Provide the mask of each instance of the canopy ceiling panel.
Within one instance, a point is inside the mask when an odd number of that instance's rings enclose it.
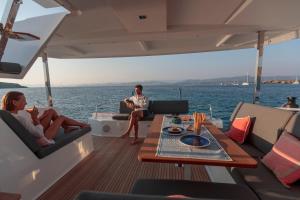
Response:
[[[226,4],[225,2],[220,3],[220,0],[189,0],[185,1],[179,0],[172,0],[168,2],[168,25],[187,25],[194,24],[192,25],[199,24],[203,25],[214,24],[224,24],[225,22],[238,6],[239,7],[244,0],[226,0]]]
[[[244,11],[239,14],[239,16],[232,20],[231,24],[237,24],[256,25],[265,28],[265,30],[283,29],[294,28],[300,27],[300,11],[299,13],[300,5],[300,0],[253,0]]]
[[[224,1],[216,0],[95,0],[59,0],[60,4],[70,10],[71,14],[66,17],[52,38],[48,45],[49,56],[59,58],[91,58],[125,56],[141,56],[196,52],[227,50],[245,48],[253,48],[256,44],[258,31],[266,31],[265,44],[271,44],[299,38],[300,16],[300,0],[228,0]],[[82,14],[77,16],[73,10],[80,10]]]

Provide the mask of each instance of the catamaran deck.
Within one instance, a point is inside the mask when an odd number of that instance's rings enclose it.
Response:
[[[138,145],[131,145],[129,140],[125,139],[108,137],[93,137],[95,149],[95,151],[80,163],[43,194],[39,198],[40,200],[63,199],[65,200],[72,199],[81,191],[85,190],[89,190],[105,192],[124,193],[129,193],[135,181],[141,178],[162,179],[184,179],[183,168],[174,167],[174,164],[152,163],[143,163],[137,160],[138,152],[142,144],[142,140]],[[210,181],[207,172],[203,166],[192,166],[192,180],[201,181]],[[53,163],[53,165],[60,164],[58,163]]]

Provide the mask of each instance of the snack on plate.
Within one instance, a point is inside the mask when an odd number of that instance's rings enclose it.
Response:
[[[186,130],[189,131],[194,131],[194,129],[193,125],[189,125]]]
[[[180,133],[181,131],[181,129],[177,127],[172,127],[168,128],[168,131],[174,133]]]

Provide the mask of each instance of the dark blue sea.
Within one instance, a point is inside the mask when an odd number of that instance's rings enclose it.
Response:
[[[150,98],[150,100],[175,100],[180,98],[179,92],[179,88],[181,88],[182,94],[182,99],[185,99],[189,101],[189,109],[190,113],[197,111],[198,112],[205,112],[209,115],[209,104],[212,106],[213,116],[214,117],[223,119],[225,129],[228,125],[228,121],[233,110],[239,101],[252,102],[253,96],[253,86],[213,86],[195,85],[191,86],[163,85],[158,86],[144,86],[144,94]],[[90,117],[92,112],[95,112],[97,105],[99,112],[118,112],[119,101],[132,95],[132,87],[128,86],[100,86],[98,87],[57,87],[52,88],[54,106],[59,109],[61,113],[79,120],[86,121]],[[261,104],[273,107],[279,106],[285,103],[287,96],[294,96],[298,98],[298,103],[300,103],[300,85],[262,85],[261,92]],[[27,96],[28,108],[34,105],[39,106],[47,105],[45,88],[40,88],[6,89],[0,89],[1,98],[7,91],[14,90],[22,91]]]

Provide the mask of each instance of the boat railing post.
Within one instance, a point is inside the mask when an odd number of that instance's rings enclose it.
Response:
[[[178,90],[179,88],[179,97],[181,101],[182,99],[182,88],[179,87]]]
[[[207,104],[209,105],[210,116],[211,120],[213,119],[212,108],[211,104]]]
[[[98,108],[99,110],[103,108],[101,106],[102,106],[102,104],[96,104],[96,107],[95,107],[95,119],[97,119],[98,118]],[[99,109],[99,108],[101,108]]]
[[[52,95],[51,90],[50,79],[49,72],[48,61],[48,57],[46,52],[45,49],[42,53],[42,58],[44,69],[45,89],[46,87],[46,95],[48,103],[48,106],[53,107]]]
[[[255,76],[254,85],[254,91],[253,100],[253,104],[259,103],[260,99],[260,91],[261,83],[262,65],[263,58],[264,42],[264,38],[265,32],[263,31],[258,31],[257,51],[256,66]]]

